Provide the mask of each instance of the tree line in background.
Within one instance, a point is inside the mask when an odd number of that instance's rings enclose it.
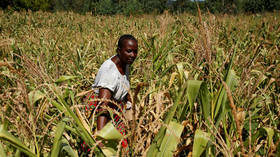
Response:
[[[106,15],[121,14],[131,15],[129,14],[153,13],[161,13],[165,10],[175,13],[186,12],[195,13],[197,8],[197,2],[202,10],[208,10],[213,13],[245,13],[243,12],[254,13],[268,11],[280,10],[280,0],[2,0],[0,7],[4,9],[19,10],[25,9],[27,10],[29,9],[35,11],[39,10],[48,11],[72,11],[80,13],[91,12],[94,14],[102,14]]]

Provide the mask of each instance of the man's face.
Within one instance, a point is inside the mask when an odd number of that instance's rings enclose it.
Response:
[[[123,44],[121,49],[119,49],[119,53],[118,51],[121,61],[127,64],[132,64],[136,58],[137,56],[138,49],[138,45],[136,41],[134,40],[132,40],[128,39],[123,41]]]

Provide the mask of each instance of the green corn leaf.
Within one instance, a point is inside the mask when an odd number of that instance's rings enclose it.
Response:
[[[4,130],[4,128],[2,124],[0,127],[0,140],[3,141],[4,141],[8,142],[16,148],[20,150],[22,152],[32,157],[33,157],[37,156],[31,151],[19,140],[10,133],[8,131]]]
[[[166,132],[166,133],[162,141],[160,148],[160,150],[156,156],[159,157],[171,157],[173,156],[173,152],[176,150],[177,146],[180,141],[180,139],[184,126],[176,122],[171,121],[168,126]]]
[[[78,77],[76,76],[69,76],[63,75],[65,76],[62,76],[54,82],[56,83],[60,83],[65,81],[72,80]]]
[[[69,116],[73,118],[75,123],[79,126],[77,127],[75,126],[76,129],[79,130],[79,134],[86,143],[90,145],[88,146],[94,146],[95,142],[90,132],[85,128],[80,120],[77,115],[73,112],[69,106],[62,97],[63,96],[61,96],[56,93],[55,94],[57,97],[60,103],[60,105],[61,105],[66,109],[65,112],[69,114]],[[96,147],[94,151],[95,151],[96,155],[100,156],[104,156],[104,155],[98,147]]]
[[[22,155],[20,150],[18,149],[17,148],[15,155],[15,157],[21,157],[21,155]]]
[[[189,102],[190,109],[191,111],[194,105],[194,103],[198,95],[202,81],[194,80],[188,80],[187,83],[187,89],[186,93],[188,102]],[[179,109],[178,107],[177,116],[177,120],[181,121],[185,119],[185,117],[187,110],[188,107],[186,102],[185,101],[187,100],[183,101],[182,100],[183,104],[182,103]],[[183,97],[182,98],[183,100]]]
[[[185,94],[186,90],[186,89],[188,85],[186,82],[183,86],[183,87],[180,88],[179,93],[175,99],[175,103],[174,104],[171,108],[167,114],[167,115],[164,121],[166,125],[167,124],[168,124],[174,116],[175,113],[177,108],[179,105],[182,99],[184,94]]]
[[[223,86],[221,86],[219,94],[216,101],[217,102],[215,108],[216,106],[215,111],[215,117],[216,117],[218,113],[221,106],[223,106],[224,107],[227,100],[227,97],[225,89]],[[232,92],[233,90],[233,88],[236,83],[236,78],[237,78],[235,74],[234,70],[230,70],[228,73],[227,77],[225,81],[228,86],[229,87]]]
[[[223,111],[221,112],[219,112],[221,105],[225,110],[225,104],[227,99],[226,92],[223,86],[221,86],[218,94],[215,100],[215,103],[212,104],[212,119],[214,119],[217,115],[219,113],[223,113]],[[232,92],[233,82],[236,77],[236,76],[233,70],[231,69],[233,64],[233,60],[235,57],[236,52],[236,48],[235,48],[229,64],[227,69],[226,70],[226,74],[224,78],[224,80]],[[220,119],[224,119],[221,117],[217,118]],[[217,122],[216,124],[218,124]]]
[[[210,136],[210,134],[198,129],[199,130],[196,130],[194,139],[193,152],[193,157],[200,157],[201,153],[202,154],[206,147]]]
[[[158,70],[162,68],[162,66],[166,61],[166,60],[168,53],[166,52],[162,54],[162,56],[163,54],[162,59],[158,60],[155,65],[154,75],[155,74],[156,74]]]
[[[65,108],[66,108],[67,113],[72,117],[79,127],[83,133],[86,137],[86,139],[83,139],[87,141],[85,142],[91,142],[89,143],[93,145],[94,143],[95,145],[95,143],[92,137],[85,127],[84,127],[82,123],[77,116],[70,108],[66,102],[64,100],[60,99],[60,100]]]
[[[119,140],[123,138],[123,137],[119,131],[115,128],[111,121],[107,123],[101,130],[97,132],[97,136],[98,136],[106,140]]]
[[[77,124],[81,130],[86,136],[86,139],[83,140],[86,140],[87,144],[89,141],[92,145],[93,144],[95,143],[92,137],[85,127],[84,127],[82,123],[76,114],[72,111],[67,103],[63,100],[61,96],[57,95],[56,95],[58,98],[60,102],[60,104],[56,106],[62,107],[60,106],[62,106],[66,109],[65,112],[69,114],[70,118],[71,116]]]
[[[167,60],[169,64],[170,65],[174,65],[174,55],[173,57],[172,53],[168,53]]]
[[[79,135],[78,131],[74,128],[71,127],[67,125],[66,124],[65,129],[66,129],[72,132],[73,134],[78,135]]]
[[[64,138],[63,137],[61,141],[62,145],[62,151],[63,149],[66,153],[67,152],[68,155],[72,157],[78,157],[78,153],[71,148],[73,147],[70,146],[68,141]]]
[[[268,135],[268,148],[270,148],[271,144],[272,146],[273,140],[274,130],[272,128],[264,127],[264,128],[266,131]]]
[[[198,95],[202,81],[194,80],[188,80],[186,84],[187,84],[187,89],[186,93],[189,106],[190,106],[190,107],[191,112],[194,105],[194,103]],[[187,112],[187,107],[188,109],[187,103],[186,103],[183,101],[184,102],[180,107],[177,112],[177,118],[178,118],[177,120],[181,121],[185,119],[185,116]],[[183,97],[182,98],[183,100]]]
[[[107,141],[106,143],[102,143],[104,144],[104,147],[101,148],[102,151],[106,157],[118,156],[117,155],[117,147],[119,143],[117,142],[119,141],[113,140],[109,140],[111,141]]]
[[[103,139],[108,140],[108,142],[104,144],[104,147],[102,148],[101,149],[105,156],[107,157],[116,156],[117,152],[117,148],[118,142],[119,140],[123,139],[123,135],[115,128],[112,122],[113,121],[111,121],[107,123],[101,130],[97,132],[97,136],[102,138]]]
[[[203,115],[206,122],[208,122],[208,117],[210,117],[211,109],[211,100],[210,93],[207,87],[206,83],[202,83],[199,93],[199,96],[201,100],[202,106]]]
[[[177,63],[176,66],[178,71],[181,84],[183,84],[184,78],[184,72],[183,63],[181,62],[182,63]]]
[[[163,45],[165,46],[160,47],[160,50],[159,48],[157,52],[155,48],[155,50],[156,52],[154,56],[153,57],[153,63],[156,64],[159,60],[160,57],[163,53],[163,49],[165,48],[166,44],[165,42],[168,40],[164,40],[163,43],[164,41]]]
[[[160,75],[161,78],[166,75],[170,70],[171,72],[171,69],[176,65],[174,64],[171,65],[164,70]]]
[[[65,112],[66,109],[63,107],[64,106],[55,101],[50,99],[48,99],[51,103],[51,104],[57,108],[60,112]],[[69,115],[67,112],[65,113]]]
[[[32,104],[36,103],[37,101],[45,97],[45,96],[46,95],[41,92],[37,90],[34,90],[32,91],[28,94],[29,102]]]
[[[212,119],[214,119],[216,117],[221,105],[223,99],[226,98],[225,95],[225,90],[223,86],[221,86],[218,94],[215,100],[216,100],[215,103],[212,104]]]
[[[111,147],[109,147],[103,146],[105,147],[101,148],[102,151],[106,157],[109,157],[116,156],[117,152],[117,150]],[[118,146],[114,147],[117,148],[117,147]]]
[[[193,105],[194,107],[194,103],[197,97],[202,81],[194,80],[190,80],[186,83],[188,84],[187,89],[187,95],[190,107],[191,112],[192,110]]]
[[[147,154],[148,157],[154,157],[157,153],[158,152],[166,131],[166,127],[164,126],[162,126],[159,131],[157,135],[155,137],[151,145]],[[175,99],[175,101],[173,105],[169,111],[170,112],[167,112],[164,122],[165,124],[169,124],[169,123],[174,116],[177,108],[186,90],[187,84],[187,83],[183,85],[184,86],[180,88],[179,93]]]
[[[6,157],[6,154],[3,147],[1,143],[0,144],[0,156],[2,157]]]
[[[62,147],[61,144],[62,142],[61,141],[62,135],[64,131],[65,127],[65,123],[63,122],[62,122],[58,124],[56,129],[55,134],[53,146],[51,152],[51,157],[58,157]]]
[[[115,128],[112,122],[113,121],[111,121],[107,123],[102,129],[97,132],[97,137],[99,137],[107,141],[106,143],[102,143],[105,145],[101,149],[103,153],[106,157],[116,156],[117,154],[117,148],[119,140],[123,139],[123,135]]]
[[[228,99],[227,100],[227,95],[224,87],[222,85],[221,90],[218,97],[218,100],[215,101],[217,102],[216,105],[214,117],[218,116],[218,119],[215,124],[218,125],[220,121],[221,120],[222,120],[225,115],[225,114],[227,111],[226,107],[226,103]],[[235,74],[234,70],[230,70],[228,73],[228,76],[226,80],[226,84],[227,84],[231,91],[235,90],[233,89],[236,83],[237,76]],[[221,109],[223,110],[220,112],[218,111]],[[219,112],[220,114],[218,115]],[[222,108],[220,108],[221,106]]]
[[[151,145],[147,154],[147,157],[153,157],[159,152],[159,148],[164,137],[164,136],[166,129],[166,128],[162,126],[160,129],[160,130],[154,139],[152,144]]]

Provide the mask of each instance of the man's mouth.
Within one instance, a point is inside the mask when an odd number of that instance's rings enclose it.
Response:
[[[128,62],[132,63],[134,60],[135,59],[130,58],[132,59],[128,59]]]

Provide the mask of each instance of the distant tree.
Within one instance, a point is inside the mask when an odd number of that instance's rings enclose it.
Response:
[[[278,0],[247,0],[245,1],[244,10],[247,12],[255,13],[259,12],[268,11],[279,10],[280,8],[280,1]]]
[[[118,4],[113,0],[99,0],[101,1],[97,1],[93,3],[93,13],[96,14],[109,15],[116,14],[118,10]]]
[[[244,8],[246,12],[257,13],[255,12],[260,12],[265,10],[264,5],[265,4],[263,0],[247,0],[245,3]]]
[[[91,7],[92,0],[53,0],[54,2],[54,10],[58,11],[59,10],[72,11],[82,13],[90,11]]]
[[[167,1],[169,0],[139,0],[139,1],[143,6],[143,11],[147,13],[156,12],[161,13],[165,10],[167,9]]]
[[[44,11],[52,9],[52,1],[50,0],[14,0],[12,3],[13,6],[12,7],[16,10],[25,9],[29,9],[35,11],[40,10],[44,10]]]
[[[34,11],[39,10],[52,10],[57,11],[61,10],[66,11],[72,11],[80,13],[83,13],[91,11],[94,14],[102,14],[106,15],[119,14],[127,14],[125,15],[144,13],[161,13],[165,10],[169,10],[172,12],[186,12],[197,13],[197,2],[201,10],[205,10],[209,9],[213,13],[237,13],[248,12],[255,13],[265,11],[271,11],[280,9],[280,0],[1,0],[0,7],[6,9],[9,5],[13,10],[30,9]]]
[[[1,0],[0,7],[4,9],[5,9],[9,6],[13,6],[13,1],[9,0]]]
[[[238,4],[240,7],[240,0],[206,0],[206,6],[211,12],[216,13],[232,13],[236,12],[237,6]]]
[[[119,7],[118,11],[121,13],[126,14],[124,15],[138,14],[143,12],[143,8],[144,8],[143,4],[138,0],[128,0],[124,1],[120,1],[119,3]]]

